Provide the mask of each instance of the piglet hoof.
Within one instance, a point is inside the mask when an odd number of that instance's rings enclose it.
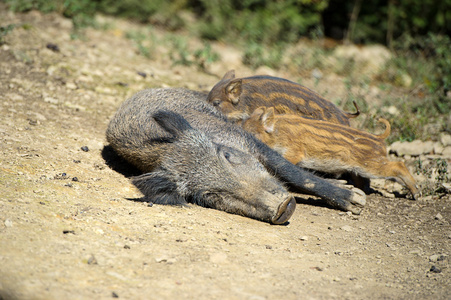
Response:
[[[411,192],[412,200],[416,200],[415,201],[419,199],[419,197],[423,196],[421,194],[421,192],[416,192],[418,193],[412,193]]]

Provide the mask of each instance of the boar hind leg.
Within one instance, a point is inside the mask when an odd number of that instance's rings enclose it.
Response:
[[[360,190],[356,188],[346,189],[335,185],[317,176],[290,163],[277,153],[261,142],[257,140],[255,141],[262,156],[262,163],[279,178],[296,191],[311,194],[320,197],[330,205],[345,211],[350,211],[355,214],[360,214],[362,208],[366,203],[366,195]]]

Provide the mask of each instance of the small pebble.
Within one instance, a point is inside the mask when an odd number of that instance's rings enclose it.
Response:
[[[340,228],[343,230],[349,232],[353,231],[352,227],[348,225],[346,225]]]
[[[434,262],[438,261],[442,261],[446,259],[446,256],[444,255],[438,254],[434,254],[436,255],[433,255],[429,257],[429,261]]]
[[[89,151],[89,148],[86,146],[82,146],[81,149],[82,151],[87,152]]]
[[[66,82],[66,86],[68,89],[72,89],[73,90],[77,89],[77,85],[75,83],[71,82]]]
[[[55,52],[59,52],[60,50],[59,46],[56,44],[52,43],[48,43],[46,46],[46,48],[47,48]]]
[[[119,295],[115,292],[113,290],[112,295],[112,297],[115,298],[119,298]]]
[[[77,177],[73,177],[72,180],[73,181],[78,182],[78,178]]]
[[[435,219],[440,221],[443,220],[443,216],[439,213],[437,213],[437,216],[436,214]]]
[[[5,226],[8,227],[12,227],[13,225],[12,221],[8,219],[4,221]]]
[[[137,73],[138,75],[143,77],[144,78],[148,77],[146,76],[148,75],[144,72],[142,72],[138,71]]]
[[[430,268],[430,272],[435,273],[441,273],[441,269],[435,266],[433,266]]]
[[[32,119],[28,119],[29,123],[29,125],[35,126],[40,124],[39,123],[37,120]]]
[[[95,257],[93,256],[95,255],[91,255],[87,262],[89,265],[97,265],[98,263]]]
[[[176,259],[175,258],[163,257],[158,257],[160,258],[155,258],[155,261],[158,263],[163,263],[172,264],[176,262]]]

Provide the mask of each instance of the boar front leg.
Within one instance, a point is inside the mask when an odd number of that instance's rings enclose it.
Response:
[[[349,190],[345,186],[340,187],[329,182],[289,162],[280,155],[261,142],[255,139],[258,148],[261,155],[261,160],[264,165],[273,172],[273,174],[282,180],[290,187],[296,191],[313,195],[320,197],[330,205],[345,211],[350,211],[354,214],[360,214],[363,206],[366,204],[366,196],[364,192],[357,188],[353,187]]]

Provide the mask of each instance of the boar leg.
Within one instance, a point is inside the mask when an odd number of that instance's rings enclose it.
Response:
[[[157,172],[146,173],[142,175],[133,177],[132,182],[141,192],[144,196],[144,201],[151,203],[159,204],[176,205],[186,205],[186,200],[176,192],[176,185],[164,176],[167,175],[163,172],[155,171]]]
[[[314,195],[320,197],[330,205],[345,211],[350,211],[355,214],[360,214],[362,208],[366,203],[366,194],[359,189],[352,187],[351,190],[339,187],[313,174],[294,165],[286,160],[281,156],[259,140],[255,139],[256,144],[261,154],[261,162],[276,176],[282,180],[290,187],[294,190]]]

